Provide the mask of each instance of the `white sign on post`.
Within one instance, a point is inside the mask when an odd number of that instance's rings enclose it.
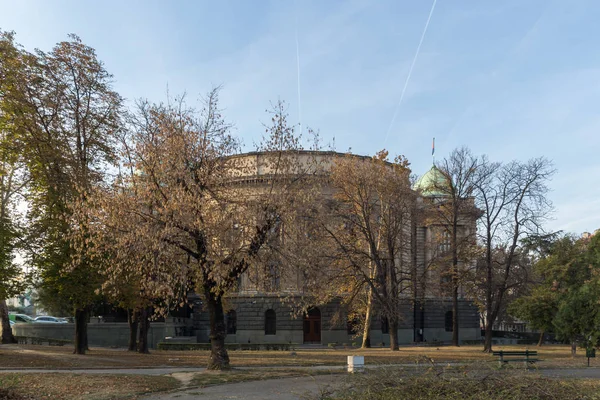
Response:
[[[352,372],[351,373],[363,371],[364,367],[364,356],[349,356],[347,357],[348,363],[348,372]]]

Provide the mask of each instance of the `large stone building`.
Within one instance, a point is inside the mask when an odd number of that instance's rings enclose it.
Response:
[[[315,304],[303,315],[295,312],[294,302],[286,300],[309,295],[300,281],[291,285],[276,281],[266,287],[257,285],[247,275],[242,277],[237,292],[230,294],[225,305],[229,311],[227,315],[227,342],[238,343],[351,343],[359,340],[351,325],[347,323],[341,299],[330,301],[325,304]],[[425,217],[420,219],[412,229],[414,259],[428,282],[419,285],[419,293],[412,293],[402,308],[398,333],[399,343],[450,341],[452,335],[452,301],[444,287],[445,280],[442,268],[428,269],[437,251],[447,250],[448,243],[439,222],[434,219]],[[434,166],[414,184],[414,189],[419,195],[417,201],[426,216],[429,209],[444,202],[444,195],[439,189],[444,183],[444,175]],[[459,326],[460,340],[480,340],[479,310],[465,297],[461,288],[459,304]],[[259,185],[263,177],[269,173],[264,153],[248,153],[237,157],[243,167],[242,179],[246,185]],[[389,327],[385,318],[375,317],[371,322],[371,343],[389,345]],[[325,174],[335,160],[349,155],[332,152],[307,152],[300,153],[301,157],[317,159],[324,168]],[[198,342],[208,342],[208,315],[196,307],[193,314]],[[461,215],[459,232],[463,235],[474,234],[476,214]],[[326,188],[324,196],[331,196],[332,190]],[[282,296],[283,289],[287,293]],[[463,199],[468,202],[473,199]]]

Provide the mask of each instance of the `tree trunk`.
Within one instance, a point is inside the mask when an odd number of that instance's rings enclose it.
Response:
[[[484,349],[483,351],[487,353],[492,353],[492,330],[486,328],[485,331]]]
[[[453,282],[453,287],[452,310],[452,325],[453,329],[452,338],[452,346],[460,346],[459,339],[459,318],[458,303],[459,305],[458,298],[458,282]],[[453,281],[456,279],[453,276]]]
[[[572,340],[571,345],[571,356],[574,357],[576,356],[577,344],[575,340]]]
[[[485,329],[484,352],[488,353],[492,353],[493,352],[492,347],[492,325],[493,323],[490,318],[489,309],[487,315],[486,313]]]
[[[399,350],[398,341],[398,322],[396,318],[392,318],[388,318],[389,322],[389,326],[390,346],[390,350],[394,351],[398,351]]]
[[[486,309],[485,318],[485,331],[484,352],[492,353],[492,323],[491,319],[492,309],[492,297],[493,283],[491,241],[492,239],[489,218],[488,220],[486,230],[486,271],[487,275],[485,285],[485,293],[486,297],[485,304]]]
[[[150,307],[144,307],[138,312],[139,334],[139,338],[137,350],[138,353],[147,354],[149,353],[148,337],[148,333],[150,325],[149,317],[150,317]]]
[[[1,321],[0,329],[2,333],[1,339],[0,343],[4,344],[17,343],[13,335],[11,326],[10,325],[8,307],[5,300],[0,300],[0,323]]]
[[[129,335],[128,347],[128,351],[136,351],[137,346],[138,322],[138,313],[133,309],[128,309],[127,311],[128,315]]]
[[[452,229],[452,255],[453,259],[452,268],[452,324],[453,328],[452,339],[452,345],[457,347],[460,345],[459,340],[459,313],[458,304],[459,282],[458,250],[458,234],[457,230],[458,220],[458,210],[455,208]]]
[[[540,347],[542,346],[544,339],[544,335],[545,331],[543,329],[540,334],[537,346]]]
[[[222,293],[214,293],[210,283],[205,283],[203,289],[209,313],[210,323],[210,331],[211,353],[208,364],[207,369],[212,370],[223,370],[230,369],[229,358],[227,351],[225,347],[226,328],[222,302]]]
[[[86,310],[85,323],[85,328],[83,332],[83,341],[85,348],[86,352],[87,351],[91,350],[89,349],[88,330],[88,317],[89,311]]]
[[[75,310],[75,333],[74,354],[85,354],[88,347],[87,338],[87,320],[88,314],[86,308],[80,308]]]
[[[368,293],[367,306],[365,319],[364,324],[362,343],[362,348],[371,348],[371,336],[370,338],[372,316],[373,310],[373,299],[372,288],[369,288]]]

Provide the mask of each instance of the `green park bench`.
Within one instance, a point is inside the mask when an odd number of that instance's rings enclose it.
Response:
[[[513,362],[523,362],[528,369],[530,363],[531,364],[542,360],[537,358],[538,354],[537,351],[526,350],[524,351],[493,351],[493,355],[499,358],[499,363],[501,367],[506,363]]]

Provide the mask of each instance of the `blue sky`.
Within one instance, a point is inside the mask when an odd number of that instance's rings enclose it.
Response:
[[[505,0],[501,1],[438,0],[394,125],[390,125],[433,2],[427,1],[240,0],[204,1],[28,1],[0,0],[0,29],[17,31],[17,40],[27,48],[48,50],[69,33],[77,33],[87,45],[93,46],[115,79],[115,88],[130,101],[141,96],[160,102],[166,95],[186,92],[192,102],[215,85],[223,85],[221,100],[227,117],[234,123],[248,150],[260,139],[270,102],[282,99],[289,103],[290,120],[297,123],[301,112],[302,124],[319,130],[325,144],[335,140],[336,150],[370,155],[385,147],[393,154],[403,154],[411,161],[414,173],[423,174],[431,165],[431,137],[436,137],[436,157],[444,157],[454,148],[467,144],[476,154],[487,154],[491,159],[505,161],[543,156],[553,160],[558,171],[551,184],[556,213],[546,228],[575,232],[592,231],[600,227],[600,50],[600,1]],[[300,99],[299,103],[296,46],[296,36],[299,44]]]

